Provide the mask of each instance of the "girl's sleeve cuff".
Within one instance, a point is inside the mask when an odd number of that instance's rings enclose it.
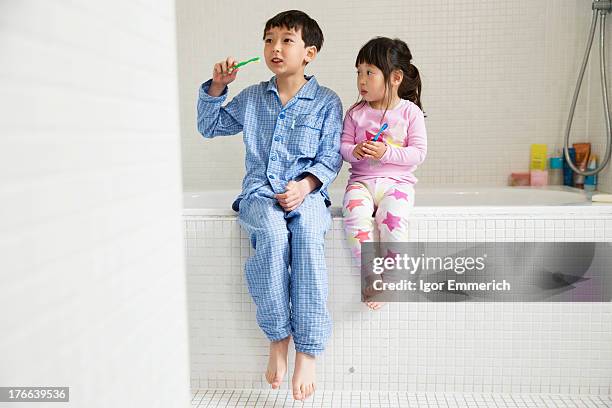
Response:
[[[388,162],[390,158],[392,146],[386,144],[386,148],[387,147],[385,152],[381,158],[380,161],[382,163],[388,163]]]

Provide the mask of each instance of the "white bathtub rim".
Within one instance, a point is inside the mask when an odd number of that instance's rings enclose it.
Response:
[[[417,217],[422,217],[433,216],[440,218],[447,217],[457,218],[462,216],[466,217],[484,215],[511,215],[524,216],[529,215],[538,216],[538,218],[546,218],[550,216],[558,216],[570,217],[573,215],[579,216],[608,215],[612,216],[612,205],[605,203],[585,203],[581,204],[550,206],[523,206],[525,207],[514,206],[440,206],[414,207],[411,215]],[[195,209],[183,209],[183,216],[190,217],[210,217],[237,218],[238,213],[230,209],[197,208]],[[332,206],[330,210],[333,218],[342,218],[341,212],[341,208]]]
[[[457,206],[441,205],[415,206],[411,212],[413,216],[429,216],[446,217],[489,215],[535,215],[541,218],[548,215],[553,216],[612,215],[612,203],[594,203],[589,201],[544,205],[540,204],[536,205],[467,205]],[[183,216],[194,217],[229,217],[237,218],[238,214],[229,206],[221,208],[183,208]],[[444,185],[433,187],[425,187],[430,192],[440,192],[460,190],[466,188],[470,190],[476,189],[479,191],[458,192],[457,194],[477,194],[500,188],[511,188],[506,186],[477,186],[460,184],[462,185]],[[578,193],[584,197],[590,198],[591,193],[575,188],[564,186],[528,187],[511,187],[522,190],[535,189]],[[333,218],[342,218],[340,206],[333,204],[330,208]],[[187,191],[183,194],[201,194],[203,191]]]

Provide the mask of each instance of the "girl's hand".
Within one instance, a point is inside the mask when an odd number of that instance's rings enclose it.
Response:
[[[355,146],[352,153],[354,157],[360,160],[365,156],[365,152],[363,151],[363,147],[364,143],[360,143],[356,145]]]
[[[385,153],[387,149],[387,145],[382,142],[367,141],[363,145],[362,149],[364,153],[364,157],[369,158],[376,160],[380,160]]]
[[[230,73],[230,69],[231,67],[237,63],[233,57],[227,57],[226,61],[220,61],[214,65],[212,86],[225,88],[225,86],[232,82],[236,79],[237,73],[240,69],[232,69]]]

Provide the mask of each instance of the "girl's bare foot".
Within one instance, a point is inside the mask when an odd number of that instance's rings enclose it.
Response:
[[[374,282],[379,279],[382,280],[383,276],[382,274],[380,275],[371,275],[365,278],[365,286],[363,289],[363,294],[366,305],[372,310],[377,310],[386,304],[386,302],[379,302],[374,300],[382,291],[374,288]]]
[[[295,368],[292,380],[293,397],[297,400],[304,400],[311,396],[315,390],[315,381],[316,361],[314,356],[296,351],[295,364]]]
[[[273,389],[278,389],[287,371],[287,364],[288,347],[290,339],[290,336],[284,339],[270,343],[270,351],[267,369],[265,375],[266,379]]]
[[[386,305],[386,302],[377,302],[369,301],[365,304],[372,310],[377,310]]]

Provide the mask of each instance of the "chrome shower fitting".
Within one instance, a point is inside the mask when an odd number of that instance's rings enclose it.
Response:
[[[606,75],[605,64],[605,22],[606,14],[612,10],[612,1],[608,0],[594,0],[592,4],[593,13],[586,50],[583,60],[570,109],[565,135],[564,150],[565,159],[573,171],[580,175],[587,176],[596,174],[603,170],[609,162],[612,151],[612,137]],[[569,156],[569,140],[572,121],[584,74],[588,61],[598,18],[600,18],[600,43],[599,41],[601,82],[607,140],[605,157],[601,164],[596,168],[592,170],[582,170],[578,169]]]
[[[592,9],[595,10],[601,10],[605,12],[609,12],[612,11],[612,1],[608,0],[594,0],[592,5]]]

